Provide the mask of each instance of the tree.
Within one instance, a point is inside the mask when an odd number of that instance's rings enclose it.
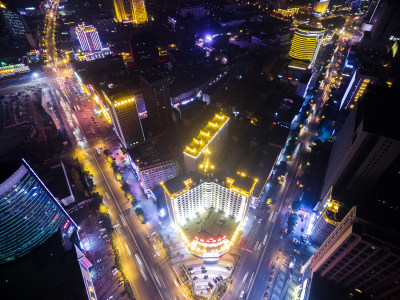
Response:
[[[293,213],[291,213],[289,217],[287,222],[288,234],[292,233],[296,224],[297,224],[298,217],[297,214]]]
[[[300,209],[301,203],[299,199],[297,199],[293,201],[292,204],[292,210],[296,212]]]

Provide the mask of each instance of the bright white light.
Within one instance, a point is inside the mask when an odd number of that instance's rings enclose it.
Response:
[[[166,214],[165,210],[163,207],[160,211],[160,216],[163,218]]]
[[[212,40],[212,36],[210,35],[206,35],[205,38],[206,43],[207,42],[211,42]]]
[[[316,215],[314,214],[312,214],[308,227],[307,231],[307,235],[310,235],[312,230],[314,220],[315,220]]]
[[[39,77],[38,76],[38,73],[35,72],[31,75],[35,78]]]

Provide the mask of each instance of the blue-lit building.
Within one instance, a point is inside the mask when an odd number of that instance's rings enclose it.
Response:
[[[3,163],[1,167],[0,184],[0,264],[10,262],[31,252],[60,230],[65,244],[69,244],[69,238],[76,229],[77,225],[59,203],[24,159],[21,163]]]

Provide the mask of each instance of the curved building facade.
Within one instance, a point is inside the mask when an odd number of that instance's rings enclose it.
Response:
[[[0,263],[5,263],[27,254],[45,241],[60,229],[65,233],[70,232],[78,227],[27,163],[23,160],[23,164],[16,168],[15,172],[0,184]]]
[[[289,57],[299,60],[310,62],[310,68],[314,63],[316,58],[324,35],[324,29],[310,27],[304,26],[297,27],[295,32],[290,50]]]

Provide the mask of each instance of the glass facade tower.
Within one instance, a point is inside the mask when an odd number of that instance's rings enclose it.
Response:
[[[60,229],[65,233],[77,228],[77,226],[27,163],[24,160],[23,163],[10,177],[0,184],[0,263],[4,263],[9,262],[28,253],[40,245]]]

